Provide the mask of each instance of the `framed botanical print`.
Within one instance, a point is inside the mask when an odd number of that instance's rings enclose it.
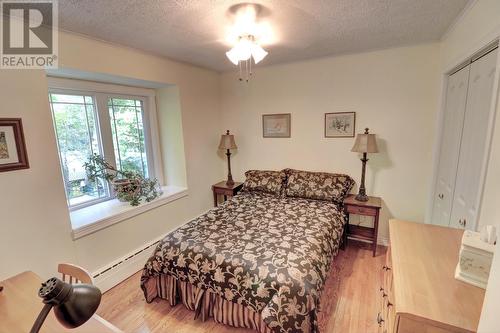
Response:
[[[286,113],[284,114],[266,114],[262,115],[263,131],[263,138],[291,138],[291,113]]]
[[[346,137],[350,138],[355,136],[355,112],[339,112],[335,113],[325,113],[325,128],[324,132],[326,138],[335,138]]]
[[[0,118],[0,172],[29,168],[29,165],[24,137],[22,124],[22,120],[18,118]]]

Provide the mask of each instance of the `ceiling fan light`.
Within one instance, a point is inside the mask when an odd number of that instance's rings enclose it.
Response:
[[[252,44],[247,40],[240,40],[230,51],[226,52],[226,55],[233,64],[238,65],[238,62],[248,60],[252,55]]]
[[[234,49],[235,49],[238,55],[240,61],[249,60],[252,54],[251,52],[252,50],[252,44],[249,40],[245,39],[241,39],[235,47]]]
[[[255,63],[256,64],[260,62],[262,60],[267,56],[268,52],[263,49],[260,45],[253,43],[251,49],[251,53]]]
[[[232,48],[230,51],[226,52],[226,55],[229,60],[235,65],[238,65],[239,61],[239,60],[236,50],[235,52],[235,48]]]

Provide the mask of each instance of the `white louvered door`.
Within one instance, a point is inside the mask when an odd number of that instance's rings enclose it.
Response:
[[[444,114],[440,152],[438,164],[432,212],[432,223],[435,224],[460,228],[475,229],[482,188],[481,175],[486,161],[489,124],[497,58],[497,48],[469,64],[464,68],[449,76]]]
[[[490,109],[492,97],[497,57],[496,49],[471,64],[466,111],[464,121],[456,183],[451,215],[450,226],[471,229],[475,229],[475,223],[477,218],[480,192],[480,178],[485,159]]]
[[[449,77],[447,89],[446,104],[443,125],[443,130],[439,160],[439,166],[436,186],[432,219],[434,224],[448,226],[450,221],[450,216],[452,205],[456,179],[456,172],[458,163],[463,124],[466,105],[469,73],[469,65]]]

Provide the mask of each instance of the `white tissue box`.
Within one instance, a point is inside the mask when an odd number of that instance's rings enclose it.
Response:
[[[466,230],[463,235],[458,264],[455,271],[455,278],[457,279],[484,289],[486,288],[491,266],[495,245],[486,243],[480,239],[480,233]]]

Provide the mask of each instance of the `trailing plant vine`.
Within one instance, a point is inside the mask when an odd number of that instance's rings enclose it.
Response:
[[[157,179],[144,178],[141,174],[134,171],[118,170],[101,156],[97,154],[93,154],[89,158],[88,162],[84,163],[84,167],[86,171],[88,179],[91,181],[95,181],[98,179],[103,179],[107,181],[112,185],[117,197],[121,201],[128,202],[133,206],[138,206],[142,200],[149,202],[161,195],[162,193]]]

